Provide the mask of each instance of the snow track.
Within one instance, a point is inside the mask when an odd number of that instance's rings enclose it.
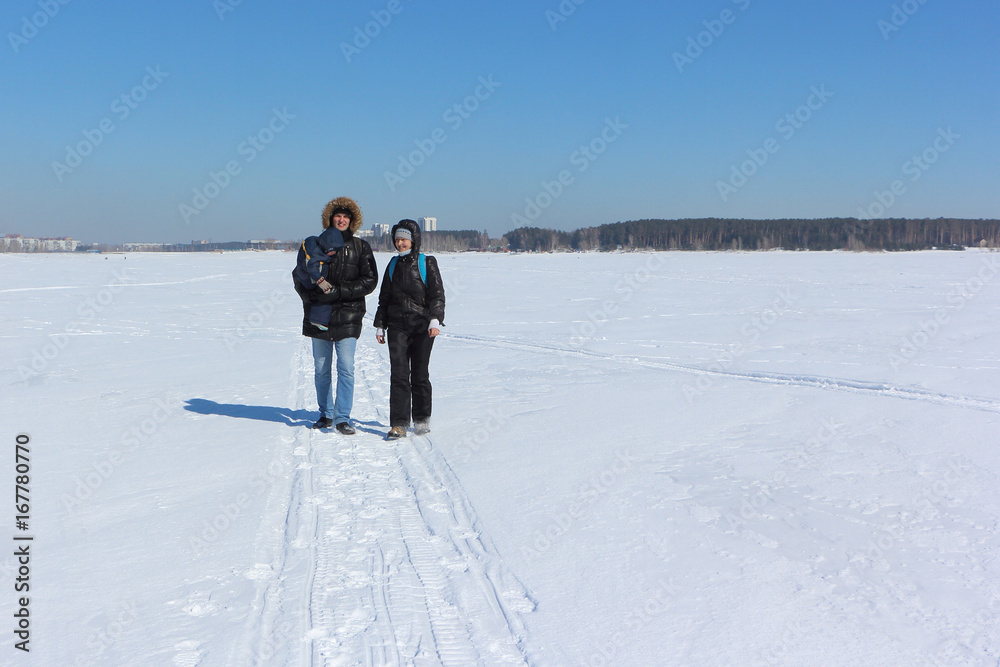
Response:
[[[876,395],[1000,413],[1000,402],[986,398],[945,394],[912,387],[904,387],[882,383],[818,376],[755,372],[740,372],[685,365],[665,361],[642,359],[637,357],[598,353],[589,351],[463,334],[441,334],[456,340],[492,347],[508,348],[563,357],[580,357],[611,361],[619,364],[673,371],[695,375],[719,377],[770,384],[809,387],[827,390]]]
[[[388,365],[372,347],[358,346],[354,415],[359,434],[351,436],[301,429],[285,441],[277,456],[289,458],[294,471],[287,484],[275,485],[260,527],[257,549],[260,564],[248,576],[259,579],[255,615],[247,621],[245,636],[230,657],[230,664],[344,665],[467,665],[528,664],[520,615],[535,608],[524,588],[509,571],[483,531],[458,479],[429,437],[414,437],[389,443],[382,439],[388,421],[380,406],[388,406]],[[313,406],[311,357],[304,342],[294,356],[292,402],[297,410]]]

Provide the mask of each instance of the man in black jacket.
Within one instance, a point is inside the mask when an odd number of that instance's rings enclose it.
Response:
[[[390,430],[386,438],[391,440],[404,436],[411,420],[411,406],[415,433],[421,435],[428,432],[432,405],[432,390],[428,372],[429,359],[434,339],[440,332],[444,317],[445,295],[441,276],[435,257],[420,255],[420,229],[415,221],[406,218],[394,226],[391,233],[398,255],[387,267],[380,291],[378,308],[374,320],[377,341],[383,345],[388,337],[391,375],[390,388]]]
[[[365,297],[374,291],[378,280],[377,267],[368,242],[353,236],[362,226],[362,211],[353,199],[338,196],[327,204],[322,215],[323,228],[336,227],[344,237],[344,245],[330,263],[325,278],[332,286],[329,292],[294,281],[295,288],[303,302],[304,315],[302,334],[312,339],[316,390],[321,417],[312,428],[326,428],[335,425],[339,432],[348,435],[356,433],[350,419],[350,413],[353,406],[355,349],[366,310]],[[308,315],[312,304],[331,305],[331,314],[325,330],[310,323]],[[335,402],[332,385],[332,360],[335,351],[336,357],[337,381]]]

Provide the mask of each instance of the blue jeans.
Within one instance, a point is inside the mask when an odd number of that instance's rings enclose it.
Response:
[[[338,341],[330,341],[314,338],[312,340],[314,361],[314,376],[318,402],[321,416],[333,419],[335,424],[349,421],[353,403],[354,381],[354,364],[355,352],[358,339],[349,337]],[[335,350],[337,359],[336,363],[337,377],[336,402],[334,402],[332,382],[332,358]]]

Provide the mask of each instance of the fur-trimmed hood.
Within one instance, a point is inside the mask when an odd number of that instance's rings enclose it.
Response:
[[[334,211],[339,208],[345,208],[351,212],[351,223],[348,229],[353,236],[360,228],[361,230],[363,218],[361,210],[357,203],[351,198],[345,196],[341,196],[333,199],[327,203],[323,210],[322,217],[322,225],[325,230],[331,226],[331,219]]]
[[[409,219],[402,219],[392,227],[390,237],[393,241],[393,247],[396,230],[400,228],[404,228],[410,231],[412,238],[412,245],[411,252],[413,256],[419,255],[421,243],[421,234],[419,225],[416,221]]]

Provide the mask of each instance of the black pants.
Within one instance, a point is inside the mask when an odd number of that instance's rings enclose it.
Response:
[[[390,395],[390,426],[399,426],[406,427],[410,425],[412,403],[412,417],[415,422],[428,421],[431,415],[432,401],[432,389],[429,377],[428,364],[434,340],[425,329],[415,333],[408,333],[391,327],[387,332],[391,372]]]

